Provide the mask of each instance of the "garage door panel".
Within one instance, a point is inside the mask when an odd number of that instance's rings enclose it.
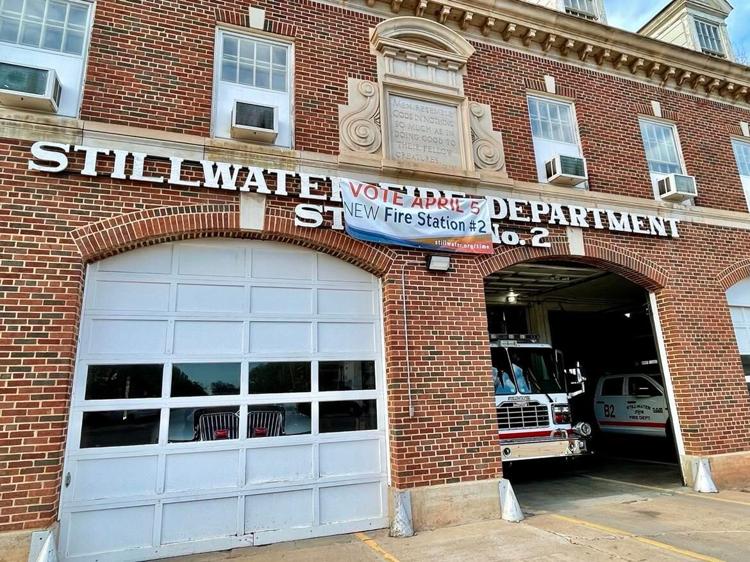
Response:
[[[99,281],[94,285],[92,309],[97,310],[124,311],[164,312],[168,310],[170,285],[166,283],[161,283],[114,281]]]
[[[381,444],[379,439],[372,440],[348,441],[321,443],[319,449],[320,477],[326,477],[360,475],[378,473],[382,470],[381,461]]]
[[[312,289],[281,287],[253,287],[251,291],[251,312],[255,314],[273,314],[306,315],[312,314],[313,310],[313,294]]]
[[[371,274],[353,265],[338,259],[322,254],[318,254],[318,279],[321,281],[334,281],[339,282],[344,281],[371,284],[373,279]]]
[[[376,482],[327,487],[321,487],[319,492],[320,524],[330,524],[347,521],[362,520],[382,517],[381,494],[381,484]]]
[[[114,256],[101,261],[96,264],[97,271],[106,272],[133,273],[158,274],[167,274],[171,272],[172,268],[172,264],[173,246],[169,244],[164,244],[139,249]]]
[[[314,277],[315,255],[308,252],[290,251],[278,246],[275,250],[257,249],[252,250],[252,264],[251,269],[253,278],[260,279],[299,280],[312,281]]]
[[[374,314],[374,303],[373,296],[371,291],[365,291],[334,289],[320,289],[318,292],[318,313],[324,315],[370,316]]]
[[[246,497],[245,518],[245,534],[260,531],[305,527],[311,527],[314,522],[314,509],[313,490],[307,489],[254,495]]]
[[[312,479],[314,475],[313,456],[313,445],[294,445],[247,449],[246,480],[248,484],[279,482],[292,482]]]
[[[269,354],[303,354],[312,352],[312,323],[306,322],[252,322],[250,326],[250,353]]]
[[[239,468],[240,452],[236,450],[173,454],[168,454],[166,458],[165,491],[170,492],[205,491],[237,487],[240,472]]]
[[[177,272],[181,275],[194,275],[204,277],[243,277],[245,273],[245,249],[240,246],[212,244],[208,245],[195,245],[189,244],[178,247],[178,265]]]
[[[322,353],[334,353],[339,352],[348,353],[359,352],[368,354],[374,352],[376,347],[375,336],[375,328],[373,323],[353,323],[319,322],[318,327],[318,351]]]
[[[102,355],[107,354],[122,355],[164,354],[166,346],[168,324],[166,321],[125,319],[121,320],[108,319],[90,320],[88,328],[89,332],[87,351],[92,355]]]
[[[98,499],[109,499],[125,497],[154,495],[156,489],[158,466],[158,457],[154,455],[142,457],[122,457],[78,460],[76,464],[73,497],[76,501],[88,501]]]
[[[70,513],[67,547],[68,556],[78,556],[129,549],[147,547],[152,544],[154,523],[155,509],[152,505],[77,512]]]
[[[233,536],[237,536],[238,499],[234,497],[226,498],[169,503],[164,503],[162,517],[162,544],[202,540]]]
[[[236,354],[242,353],[242,338],[243,326],[242,322],[212,322],[190,321],[176,321],[174,329],[174,353],[186,355],[217,354],[217,353]]]
[[[177,284],[176,312],[225,312],[240,313],[245,312],[245,288],[241,286],[215,285],[183,284]]]

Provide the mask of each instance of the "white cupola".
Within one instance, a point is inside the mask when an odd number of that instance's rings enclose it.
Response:
[[[734,61],[734,55],[725,21],[734,8],[726,0],[673,0],[643,27],[639,30],[639,34],[704,53],[708,55]]]

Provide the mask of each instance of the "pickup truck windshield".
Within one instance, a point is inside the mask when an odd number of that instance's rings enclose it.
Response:
[[[493,369],[493,375],[496,395],[533,394],[547,393],[552,394],[565,392],[556,375],[556,368],[553,353],[551,349],[514,347],[515,348],[496,348],[492,349]]]

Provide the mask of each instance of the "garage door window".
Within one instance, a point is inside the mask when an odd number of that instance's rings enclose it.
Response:
[[[172,368],[172,376],[171,397],[189,397],[227,395],[236,395],[240,393],[241,364],[237,363],[210,363],[206,364],[175,364]]]
[[[169,433],[169,443],[177,443],[204,441],[215,441],[239,439],[239,406],[219,406],[221,407],[179,408],[170,410]]]
[[[352,400],[348,401],[328,402],[320,402],[320,433],[373,430],[377,429],[377,409],[375,400]]]
[[[302,435],[311,434],[312,424],[311,403],[289,403],[287,404],[274,404],[255,406],[250,406],[248,414],[248,438],[256,438]]]
[[[163,364],[150,364],[148,365],[92,365],[88,367],[87,374],[85,400],[102,400],[125,399],[156,398],[161,396],[162,384]]]
[[[83,413],[80,447],[83,449],[88,448],[144,445],[158,444],[160,421],[160,410],[116,410],[116,411],[90,412]]]
[[[279,362],[273,363],[267,362],[265,363],[249,363],[249,394],[277,394],[297,392],[311,392],[311,364],[307,362]]]
[[[323,392],[330,391],[365,390],[375,390],[375,369],[374,362],[370,361],[346,361],[344,362],[321,362],[319,368],[319,390]]]

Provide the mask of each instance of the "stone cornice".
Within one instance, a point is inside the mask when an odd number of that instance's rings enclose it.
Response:
[[[750,104],[750,68],[727,60],[717,59],[689,49],[517,0],[325,0],[325,2],[351,7],[358,5],[377,11],[387,18],[396,15],[413,15],[430,18],[460,30],[481,35],[543,55],[553,50],[563,57],[597,68],[649,81],[658,86],[668,86],[687,93],[708,97],[748,108]]]

